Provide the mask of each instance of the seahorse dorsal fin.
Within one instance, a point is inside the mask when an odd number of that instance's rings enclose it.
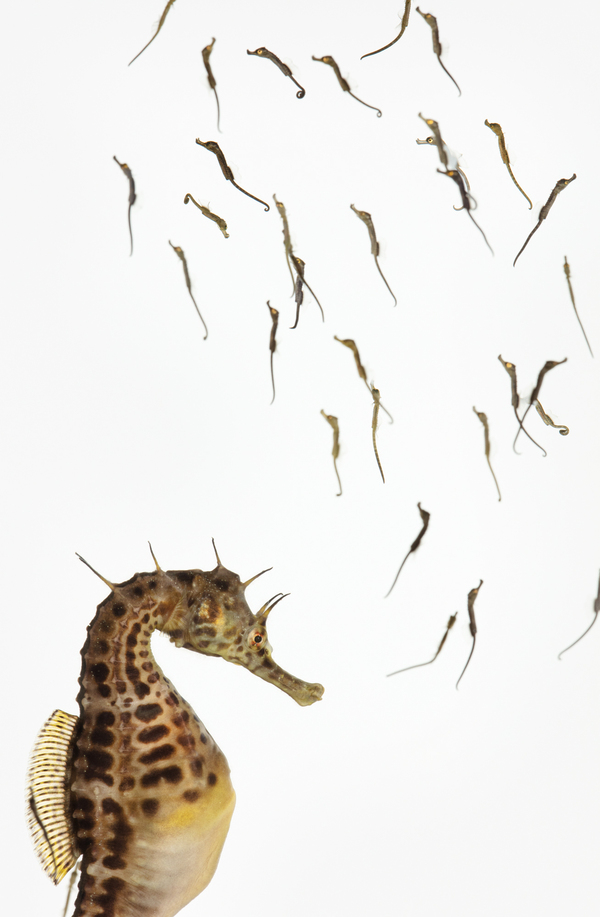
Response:
[[[115,585],[110,582],[90,565],[82,556],[75,552],[77,557],[93,572],[114,592],[116,589]]]
[[[75,864],[79,856],[67,810],[67,792],[72,754],[72,740],[79,719],[75,716],[56,709],[39,733],[30,760],[27,782],[27,804],[28,826],[31,833],[35,849],[44,870],[54,883],[58,884]]]

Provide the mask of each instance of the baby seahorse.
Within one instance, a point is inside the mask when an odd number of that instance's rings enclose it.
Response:
[[[381,406],[381,397],[380,392],[372,382],[370,389],[373,399],[372,433],[372,439],[374,452],[383,483],[385,484],[385,479],[379,456],[376,440],[376,435],[379,410]]]
[[[132,64],[148,47],[155,39],[157,37],[163,26],[169,11],[175,1],[176,0],[168,0],[159,21],[158,26],[153,36],[136,56],[129,62],[128,66]]]
[[[214,76],[210,62],[210,57],[216,40],[213,36],[211,43],[202,49],[202,56],[207,75],[209,86],[214,91],[217,108],[217,128],[221,133],[220,126],[220,106],[216,86],[216,80]]]
[[[471,211],[475,203],[473,197],[465,188],[462,176],[458,169],[450,169],[445,171],[438,169],[436,171],[451,178],[457,184],[461,197],[462,204],[460,208],[454,207],[455,210],[465,210],[472,221],[476,226],[482,235],[490,251],[494,255],[493,249],[491,247],[484,232],[472,215]]]
[[[282,61],[272,52],[263,46],[253,51],[247,50],[247,54],[251,56],[257,56],[272,61],[284,75],[292,80],[298,88],[296,96],[299,100],[305,97],[305,90],[298,82],[295,78],[289,66]]]
[[[273,194],[273,198],[279,213],[282,219],[283,225],[284,246],[287,266],[291,277],[294,293],[296,289],[296,281],[293,274],[290,259],[293,258],[293,249],[285,205],[280,201],[278,201],[275,194]]]
[[[402,562],[399,568],[391,587],[384,597],[386,598],[390,595],[407,560],[411,553],[413,553],[417,551],[428,528],[430,517],[430,513],[422,508],[419,501],[417,505],[423,525],[418,535],[411,545]]]
[[[577,310],[575,302],[571,279],[570,267],[566,254],[565,257],[563,268],[568,285],[571,300],[575,313],[577,319],[591,355],[593,357],[593,352]]]
[[[501,126],[495,122],[490,122],[486,119],[484,123],[495,133],[498,138],[498,143],[502,161],[506,165],[511,178],[513,182],[521,193],[529,202],[530,211],[533,207],[532,201],[524,191],[517,181],[512,170],[504,136]]]
[[[594,602],[593,607],[594,618],[590,624],[583,633],[571,644],[567,647],[557,656],[560,661],[562,655],[573,647],[582,640],[585,635],[589,632],[595,623],[600,613],[600,579],[599,577],[597,597]]]
[[[313,61],[322,62],[332,67],[338,80],[340,87],[351,96],[365,106],[370,108],[376,111],[378,118],[382,116],[381,110],[374,106],[370,105],[357,97],[351,92],[349,84],[342,75],[338,65],[332,56],[327,55],[321,58],[317,58],[313,54],[312,59]]]
[[[473,405],[473,411],[476,415],[484,427],[484,444],[485,456],[491,473],[495,483],[498,494],[498,500],[501,501],[501,491],[490,461],[490,446],[489,425],[487,415],[483,412],[479,412]]]
[[[416,6],[417,13],[418,12],[431,28],[432,32],[433,49],[440,65],[449,77],[459,91],[459,96],[462,94],[459,85],[449,72],[441,60],[442,50],[442,46],[439,37],[439,32],[436,17],[429,13],[424,13]]]
[[[222,151],[219,145],[216,141],[209,141],[203,142],[197,137],[195,143],[214,153],[217,158],[219,165],[224,176],[233,185],[245,195],[264,205],[265,212],[270,210],[270,205],[261,199],[251,194],[242,188],[235,182],[233,172],[228,164]]]
[[[469,625],[470,633],[473,639],[472,646],[468,659],[455,686],[457,690],[460,682],[464,675],[473,655],[476,644],[477,626],[475,617],[474,606],[479,591],[484,582],[481,579],[479,585],[471,590],[469,591],[467,601],[468,605]]]
[[[236,801],[227,760],[202,722],[165,676],[153,657],[149,639],[155,630],[163,631],[176,646],[238,664],[284,691],[303,707],[321,699],[324,687],[299,680],[274,663],[265,625],[270,611],[283,597],[279,592],[254,615],[246,602],[245,589],[257,576],[242,583],[238,575],[224,568],[218,557],[214,570],[155,571],[135,575],[125,583],[113,584],[101,577],[111,590],[91,622],[82,651],[78,717],[56,710],[42,729],[31,757],[27,791],[29,823],[36,850],[46,872],[56,885],[81,856],[81,877],[73,917],[173,917],[206,887],[215,872]]]
[[[270,366],[273,394],[271,403],[272,405],[276,397],[274,376],[273,357],[276,350],[276,338],[279,316],[279,311],[276,309],[270,306],[270,301],[267,301],[267,305],[269,310],[272,322],[269,345],[270,353]]]
[[[361,60],[369,56],[372,56],[387,49],[396,43],[403,35],[408,25],[410,14],[411,0],[405,0],[405,8],[401,24],[401,32],[391,42],[373,52],[369,52],[361,56]]]
[[[394,305],[397,306],[397,300],[386,279],[382,272],[378,261],[378,257],[380,253],[380,246],[376,236],[371,214],[365,211],[358,210],[352,203],[350,207],[366,226],[368,231],[371,244],[371,253],[374,257],[377,269],[387,288],[394,300]]]
[[[131,224],[131,209],[136,200],[135,182],[131,171],[127,163],[121,163],[114,155],[113,157],[114,161],[118,164],[129,182],[128,217],[128,224],[130,239],[130,257],[133,252],[133,242]]]
[[[334,468],[338,483],[339,489],[337,496],[342,495],[342,487],[337,465],[337,460],[339,456],[340,449],[339,440],[339,425],[337,416],[326,414],[324,410],[320,410],[322,415],[333,429],[333,444],[332,453]]]
[[[539,211],[538,220],[534,228],[530,233],[513,261],[513,268],[517,261],[529,242],[534,233],[538,230],[542,223],[547,217],[559,193],[565,189],[571,182],[577,178],[575,172],[571,178],[562,178],[557,181],[549,197],[546,202]]]
[[[446,630],[433,657],[429,660],[423,663],[412,665],[393,672],[389,673],[387,677],[420,667],[424,667],[434,663],[439,655],[448,637],[450,631],[453,627],[456,621],[458,613],[456,613],[450,617],[446,626]]]

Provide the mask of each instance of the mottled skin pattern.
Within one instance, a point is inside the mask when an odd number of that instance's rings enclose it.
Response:
[[[76,842],[83,856],[80,886],[73,917],[172,917],[207,886],[217,865],[235,803],[227,760],[189,705],[180,697],[153,658],[149,640],[154,629],[163,630],[176,645],[241,664],[291,695],[303,706],[320,699],[324,688],[300,681],[279,668],[272,660],[265,624],[269,609],[266,605],[254,616],[244,598],[245,583],[220,564],[210,573],[197,570],[143,573],[112,589],[88,628],[88,637],[83,648],[79,695],[80,721],[75,740],[70,782],[70,806]]]

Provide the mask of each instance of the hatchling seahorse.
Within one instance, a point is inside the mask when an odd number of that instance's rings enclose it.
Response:
[[[265,625],[269,612],[283,596],[278,594],[253,615],[243,593],[253,578],[242,584],[238,575],[224,568],[218,556],[215,570],[161,571],[139,574],[117,586],[102,578],[112,592],[98,607],[82,651],[78,717],[57,710],[43,727],[32,755],[28,781],[28,817],[36,849],[47,875],[57,884],[81,856],[81,877],[73,917],[172,917],[206,887],[215,872],[236,801],[227,760],[189,704],[176,691],[154,660],[149,641],[155,628],[167,634],[175,645],[242,665],[306,706],[322,698],[322,685],[305,683],[284,671],[273,661]]]

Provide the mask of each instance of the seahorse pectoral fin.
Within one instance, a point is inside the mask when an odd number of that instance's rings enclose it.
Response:
[[[67,796],[72,757],[73,737],[80,718],[57,709],[44,725],[37,738],[30,760],[27,781],[27,818],[35,849],[44,870],[54,883],[58,884],[75,864],[79,856],[67,807]]]

